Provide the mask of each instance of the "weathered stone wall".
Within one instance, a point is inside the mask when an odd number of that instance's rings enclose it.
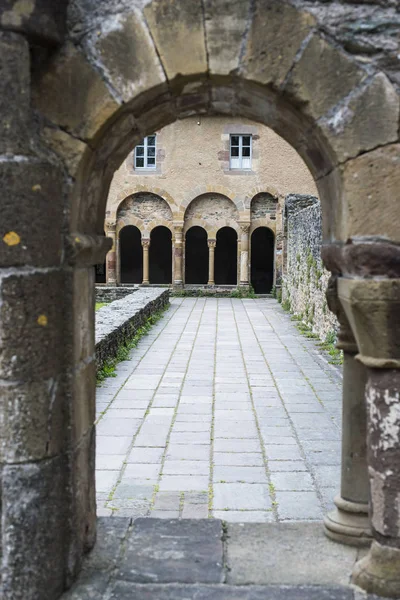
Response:
[[[145,226],[155,220],[172,221],[172,213],[170,208],[165,200],[156,195],[151,193],[143,192],[128,197],[120,206],[117,214],[118,220],[121,220],[125,224],[129,224],[132,218],[140,220],[143,224]]]
[[[123,298],[129,294],[131,294],[139,288],[109,286],[103,285],[105,286],[96,286],[96,302],[104,302],[109,303]]]
[[[324,340],[329,332],[338,330],[337,318],[328,310],[325,294],[330,273],[323,266],[321,256],[322,231],[321,222],[321,206],[319,200],[313,196],[291,194],[286,198],[285,207],[286,261],[283,278],[282,293],[282,301],[290,304],[290,308],[293,313],[301,316],[303,321],[312,328],[313,332],[317,334]]]
[[[156,288],[142,288],[128,295],[124,298],[114,301],[110,305],[103,307],[96,312],[95,342],[96,360],[97,369],[99,369],[104,365],[106,361],[115,357],[120,346],[134,336],[136,331],[142,326],[147,318],[165,306],[169,303],[169,290]]]
[[[251,204],[251,220],[269,217],[270,219],[274,220],[276,219],[276,215],[278,203],[278,199],[267,193],[260,193],[252,199]]]

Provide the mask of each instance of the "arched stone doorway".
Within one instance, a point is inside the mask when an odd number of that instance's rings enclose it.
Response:
[[[237,232],[231,227],[223,227],[217,232],[215,254],[215,285],[237,285]]]
[[[275,242],[273,233],[269,228],[261,226],[254,230],[251,237],[251,284],[255,292],[261,294],[270,293],[272,289],[274,280],[274,248]]]
[[[66,24],[56,2],[42,5],[51,26],[43,28],[35,12],[23,20],[15,7],[4,24],[19,35],[11,35],[3,54],[18,64],[9,77],[18,95],[26,97],[21,119],[20,104],[9,106],[11,127],[2,169],[13,170],[13,183],[6,197],[7,206],[18,205],[18,210],[10,213],[1,284],[7,331],[3,363],[8,379],[20,385],[9,390],[11,412],[4,412],[6,432],[8,422],[27,433],[18,445],[11,444],[6,458],[24,477],[21,490],[25,491],[23,517],[35,526],[23,529],[15,501],[14,486],[3,486],[2,521],[9,526],[3,539],[3,561],[10,566],[4,576],[5,585],[18,597],[28,588],[33,598],[50,589],[48,597],[55,597],[78,570],[83,550],[92,547],[95,538],[93,397],[94,393],[93,308],[85,291],[93,279],[93,265],[102,261],[111,243],[102,239],[107,190],[114,170],[143,136],[189,113],[223,113],[258,120],[273,128],[299,151],[316,179],[323,207],[324,263],[334,275],[330,290],[332,311],[341,312],[344,305],[352,327],[342,318],[342,334],[356,335],[360,348],[354,342],[354,352],[369,368],[370,414],[380,416],[368,423],[374,447],[371,511],[377,542],[354,579],[373,592],[394,595],[398,589],[397,571],[389,566],[399,541],[396,481],[400,449],[397,436],[383,439],[385,421],[377,404],[399,392],[399,369],[391,368],[389,379],[387,365],[398,365],[398,348],[387,341],[399,338],[399,322],[394,319],[399,277],[399,229],[395,203],[399,174],[398,94],[390,79],[394,73],[382,63],[380,53],[368,55],[368,65],[344,43],[322,2],[313,16],[307,3],[258,2],[248,19],[240,17],[235,3],[225,12],[234,27],[223,54],[214,34],[221,31],[221,5],[210,5],[206,20],[200,3],[149,2],[131,13],[93,9],[93,3],[82,3]],[[39,405],[45,410],[43,434],[15,400],[30,382],[43,382]],[[47,398],[49,380],[60,382],[58,390],[64,401],[62,417],[53,418],[57,403]],[[37,320],[26,318],[37,304],[48,309],[50,326],[37,333]],[[344,381],[353,382],[362,398],[352,354],[347,352]],[[13,287],[16,271],[28,291],[15,300],[3,292]],[[60,45],[37,69],[40,52],[29,52],[30,39],[44,49]],[[45,124],[46,133],[41,139],[49,152],[38,155],[31,141]],[[54,32],[65,30],[86,31],[84,46],[78,36],[67,35],[65,44]],[[360,431],[359,423],[343,437],[351,441]],[[32,552],[32,535],[39,537],[41,552]],[[382,328],[367,321],[378,312]],[[72,298],[75,310],[65,310],[65,298]],[[66,335],[71,352],[59,352]],[[82,324],[88,327],[86,342],[82,345]],[[179,9],[179,36],[176,32],[176,5]],[[47,161],[50,154],[58,154],[59,163]],[[38,400],[29,394],[31,412]],[[37,513],[37,494],[44,500]],[[52,448],[48,436],[61,442]],[[15,565],[26,567],[22,578]],[[31,438],[41,442],[31,450]],[[118,42],[125,52],[114,52]],[[28,110],[31,96],[35,112]],[[127,65],[144,65],[127,71]],[[387,579],[379,575],[386,566]],[[344,393],[345,402],[355,394]],[[52,569],[41,568],[48,560]],[[290,31],[291,44],[284,43]],[[31,73],[31,94],[27,92]]]
[[[150,238],[151,240],[149,252],[149,266],[150,284],[170,284],[172,281],[172,235],[170,229],[164,226],[156,226],[151,232]]]
[[[185,251],[185,284],[207,284],[208,278],[208,257],[209,255],[207,241],[207,232],[201,227],[197,226],[193,226],[186,232]]]
[[[136,226],[128,225],[121,230],[119,236],[120,260],[120,279],[121,283],[142,283],[143,273],[143,251],[141,241],[141,232]]]

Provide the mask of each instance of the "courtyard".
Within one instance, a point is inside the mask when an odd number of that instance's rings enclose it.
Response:
[[[97,389],[97,440],[96,479],[98,516],[200,519],[212,517],[231,522],[320,521],[331,507],[340,485],[341,374],[318,350],[314,341],[301,335],[293,322],[277,301],[271,298],[247,299],[223,298],[173,298],[170,306],[161,319],[131,352],[129,360],[118,363],[116,376],[105,380]]]

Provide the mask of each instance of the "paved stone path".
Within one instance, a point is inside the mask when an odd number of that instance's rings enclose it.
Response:
[[[131,354],[131,359],[119,364],[116,378],[110,378],[98,389],[97,408],[99,413],[97,429],[97,498],[99,515],[129,517],[149,516],[167,518],[201,518],[213,516],[228,521],[263,521],[320,520],[339,490],[340,462],[340,374],[317,352],[315,343],[300,335],[291,319],[274,299],[252,299],[174,298],[164,316]]]

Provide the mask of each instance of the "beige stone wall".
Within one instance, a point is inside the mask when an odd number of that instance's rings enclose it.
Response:
[[[223,117],[196,117],[178,121],[157,132],[157,167],[155,171],[135,171],[133,165],[133,152],[129,155],[114,175],[107,203],[107,220],[115,220],[118,206],[126,197],[133,193],[144,190],[156,192],[170,203],[175,219],[183,218],[184,209],[188,206],[189,202],[201,194],[209,192],[220,193],[234,200],[243,218],[248,217],[251,199],[259,192],[268,192],[281,199],[289,193],[302,193],[317,194],[315,184],[311,175],[301,158],[291,146],[271,130],[263,125],[246,120],[235,120]],[[229,133],[252,133],[253,139],[252,171],[248,172],[229,171]]]

